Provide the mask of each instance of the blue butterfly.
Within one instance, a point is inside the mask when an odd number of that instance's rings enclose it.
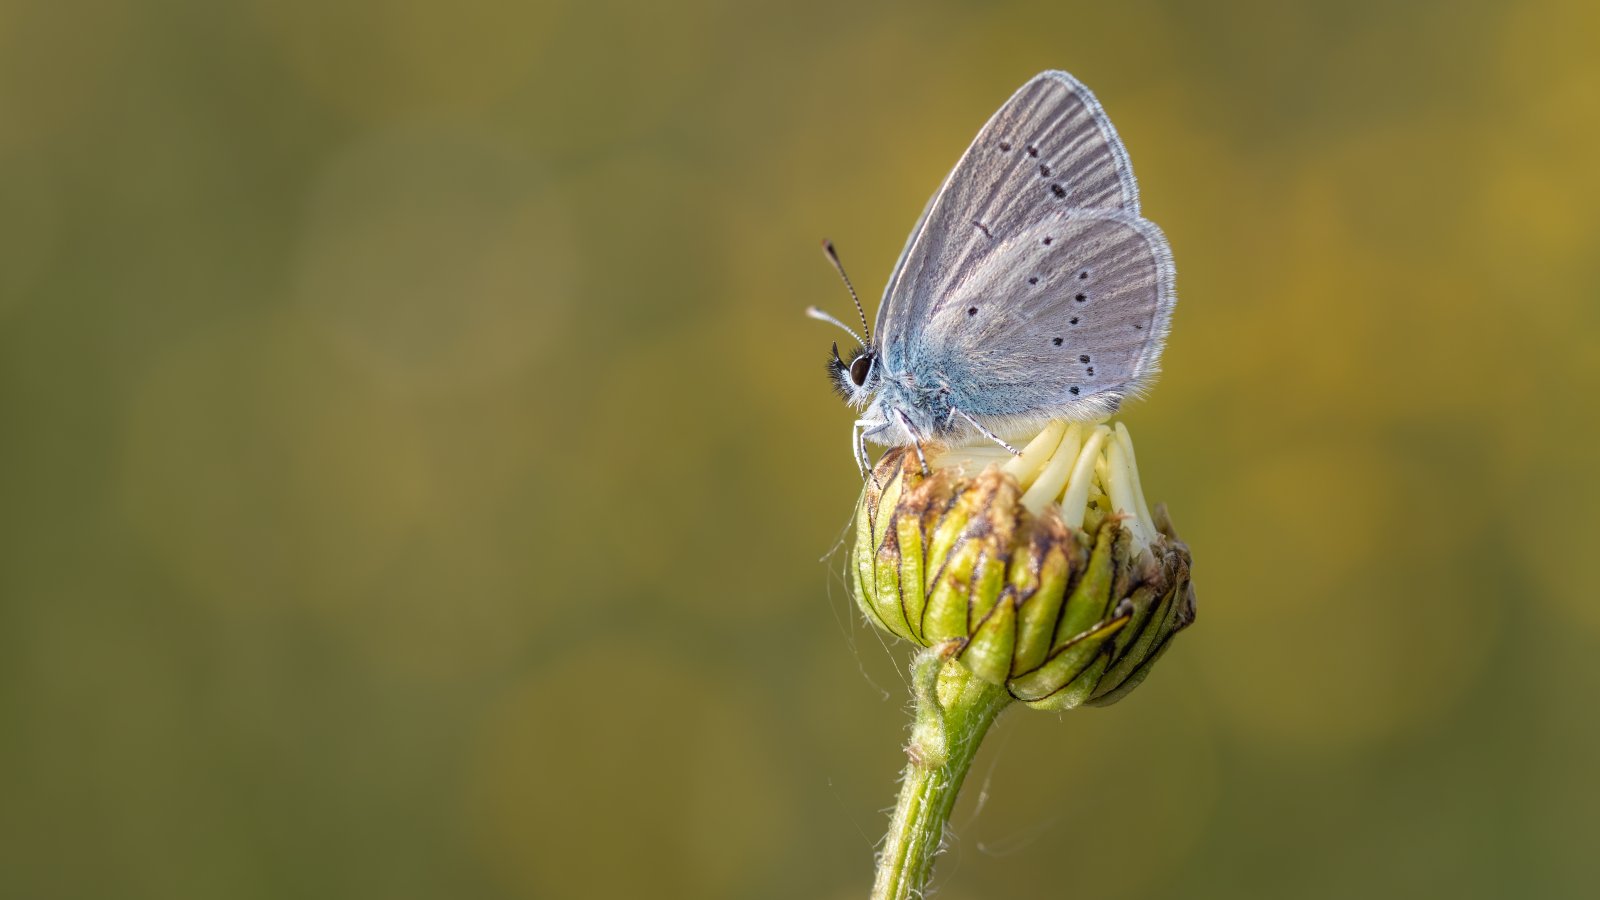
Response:
[[[1052,419],[1093,420],[1113,414],[1125,397],[1140,393],[1155,377],[1176,299],[1171,251],[1159,228],[1140,216],[1138,192],[1128,155],[1108,118],[1090,91],[1066,72],[1046,71],[1025,84],[989,120],[924,210],[888,283],[873,330],[856,298],[864,336],[814,307],[807,314],[846,329],[859,345],[843,356],[835,343],[827,367],[840,396],[862,413],[851,429],[852,451],[864,475],[870,468],[865,442],[888,446],[913,445],[926,470],[923,443],[958,443],[981,435],[1016,453],[1001,435],[1025,434]],[[824,247],[843,276],[831,244]]]

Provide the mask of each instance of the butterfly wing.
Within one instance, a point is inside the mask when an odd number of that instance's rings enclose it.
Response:
[[[910,238],[890,280],[876,323],[886,364],[893,371],[902,370],[905,357],[934,310],[955,285],[1005,241],[1055,211],[1066,209],[1105,209],[1138,213],[1137,189],[1127,154],[1111,123],[1092,94],[1067,72],[1047,71],[1035,77],[1015,93],[985,125],[932,200]]]
[[[1058,210],[1004,240],[966,275],[941,305],[930,311],[910,372],[920,383],[941,385],[951,405],[997,428],[1045,418],[1090,418],[1112,413],[1124,397],[1139,392],[1155,375],[1175,302],[1174,268],[1166,240],[1154,223],[1119,210]]]

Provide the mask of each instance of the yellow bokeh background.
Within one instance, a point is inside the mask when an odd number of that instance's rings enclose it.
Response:
[[[936,878],[941,898],[1589,897],[1600,871],[1592,846],[1600,816],[1600,601],[1588,580],[1600,519],[1600,11],[1581,2],[1073,3],[402,2],[0,2],[0,896],[23,898],[840,898],[865,896],[905,737],[905,649],[866,628],[845,593],[838,545],[860,484],[845,445],[849,418],[821,377],[831,330],[800,317],[806,304],[849,309],[816,244],[832,237],[871,307],[925,199],[994,108],[1037,70],[1065,67],[1095,89],[1128,144],[1150,216],[1174,245],[1180,299],[1160,384],[1127,411],[1151,501],[1166,501],[1195,554],[1200,616],[1141,690],[1109,711],[1008,714],[979,758]]]

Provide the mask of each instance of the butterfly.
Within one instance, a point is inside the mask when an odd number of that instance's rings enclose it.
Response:
[[[1126,397],[1141,393],[1155,377],[1176,299],[1174,264],[1163,232],[1140,215],[1138,189],[1124,145],[1092,92],[1065,71],[1044,71],[1020,88],[987,122],[928,204],[900,256],[880,306],[872,329],[830,243],[824,246],[857,303],[864,335],[814,307],[807,314],[846,329],[858,345],[842,356],[836,342],[827,363],[829,376],[843,399],[861,414],[851,428],[852,452],[864,475],[870,470],[866,441],[885,446],[913,445],[926,471],[922,445],[986,438],[1017,454],[1001,435],[1026,433],[1053,419],[1092,420],[1112,415]]]

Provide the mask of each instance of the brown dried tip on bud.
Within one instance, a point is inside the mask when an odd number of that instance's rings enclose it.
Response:
[[[924,476],[914,454],[903,448],[886,453],[865,487],[857,509],[852,585],[859,607],[884,630],[927,647],[945,645],[974,674],[1033,707],[1054,710],[1113,703],[1139,685],[1174,634],[1194,621],[1195,607],[1189,548],[1179,540],[1163,507],[1150,511],[1142,495],[1131,440],[1124,425],[1053,422],[1014,457],[997,448],[973,446],[950,449],[931,457],[932,474]]]

